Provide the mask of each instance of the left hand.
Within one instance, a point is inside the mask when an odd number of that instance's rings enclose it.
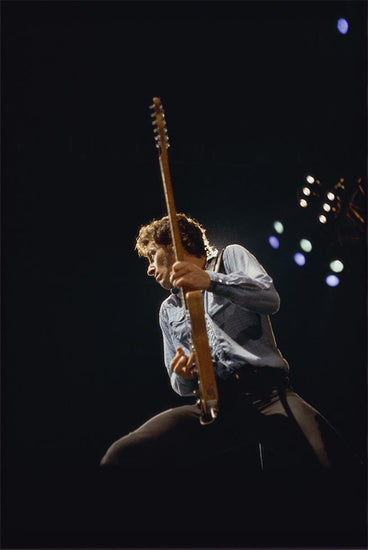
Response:
[[[191,262],[187,261],[178,261],[173,264],[170,279],[171,284],[175,287],[179,288],[183,287],[190,290],[206,290],[209,288],[211,280],[208,274],[205,270]]]
[[[178,347],[175,355],[170,364],[170,369],[175,373],[186,379],[194,379],[195,377],[193,370],[195,366],[195,358],[194,353],[191,353],[188,358],[183,349],[184,348]]]

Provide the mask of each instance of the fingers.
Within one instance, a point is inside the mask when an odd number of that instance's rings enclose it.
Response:
[[[183,277],[190,272],[186,263],[182,262],[177,262],[172,266],[172,270],[170,276],[170,283],[179,288],[183,285]]]
[[[184,348],[178,347],[175,355],[170,364],[170,368],[174,373],[179,375],[186,379],[194,379],[193,367],[195,366],[195,357],[194,353],[191,353],[188,358],[183,349]]]
[[[208,288],[210,283],[210,277],[206,271],[191,262],[175,262],[172,267],[172,271],[170,275],[170,281],[172,285],[178,288],[184,287],[190,289],[197,290],[203,290]]]
[[[195,366],[195,354],[192,352],[189,357],[187,361],[187,367],[192,368]]]

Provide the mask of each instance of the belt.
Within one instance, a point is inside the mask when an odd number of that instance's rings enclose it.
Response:
[[[242,367],[234,373],[226,380],[219,381],[219,391],[239,391],[242,393],[262,393],[262,394],[270,392],[275,388],[286,388],[290,383],[289,378],[286,372],[283,368],[266,366],[262,367],[252,367],[247,365]]]
[[[288,377],[284,369],[279,367],[271,367],[267,366],[261,367],[257,367],[243,366],[234,373],[233,373],[232,377],[235,381],[239,383],[255,381],[266,381],[278,383],[288,381]]]

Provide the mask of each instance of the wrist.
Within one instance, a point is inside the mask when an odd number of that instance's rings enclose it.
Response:
[[[217,282],[211,279],[210,282],[208,289],[209,292],[215,292],[217,286]]]

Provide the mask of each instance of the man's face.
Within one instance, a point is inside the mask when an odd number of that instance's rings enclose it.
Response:
[[[157,245],[155,241],[149,241],[147,248],[147,256],[149,263],[147,274],[155,277],[156,282],[164,288],[168,290],[172,288],[169,278],[175,258],[173,251],[172,246]]]

